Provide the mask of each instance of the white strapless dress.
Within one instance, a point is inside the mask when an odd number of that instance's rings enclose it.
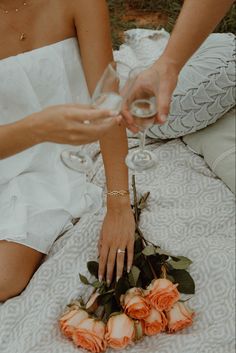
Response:
[[[101,189],[91,184],[86,182],[86,175],[71,171],[63,165],[60,159],[60,152],[68,146],[49,143],[45,143],[36,146],[14,156],[0,161],[0,240],[7,240],[24,244],[46,254],[57,237],[71,226],[73,218],[78,218],[88,212],[94,212],[101,207]],[[0,61],[0,125],[11,123],[20,119],[47,106],[66,103],[73,103],[77,100],[82,103],[88,103],[90,98],[82,66],[77,41],[74,37],[66,40],[6,59]]]

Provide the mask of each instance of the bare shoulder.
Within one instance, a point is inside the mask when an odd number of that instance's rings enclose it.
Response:
[[[61,6],[70,10],[73,12],[79,12],[83,13],[85,11],[91,11],[95,12],[98,9],[102,9],[107,7],[107,1],[105,0],[59,0],[59,1],[61,4]]]

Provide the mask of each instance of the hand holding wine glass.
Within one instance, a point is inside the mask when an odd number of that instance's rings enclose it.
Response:
[[[140,172],[152,168],[156,166],[156,159],[155,154],[145,148],[145,143],[146,133],[148,129],[153,125],[156,119],[157,115],[157,108],[156,97],[154,96],[152,91],[147,88],[143,89],[135,90],[135,83],[132,85],[134,86],[129,93],[126,89],[123,93],[125,97],[124,109],[124,113],[132,117],[133,124],[136,128],[139,133],[140,143],[139,149],[133,152],[129,153],[126,159],[126,163],[130,169]],[[131,70],[129,77],[129,81],[135,82],[133,81],[138,78],[140,73],[141,73],[146,69],[142,67],[139,67]]]

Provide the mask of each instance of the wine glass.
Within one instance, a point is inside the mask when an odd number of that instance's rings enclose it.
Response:
[[[138,172],[142,172],[149,169],[156,167],[157,163],[156,157],[154,153],[150,151],[145,148],[145,143],[147,130],[154,124],[157,113],[157,108],[156,97],[150,91],[141,88],[141,89],[131,91],[126,97],[126,101],[125,104],[134,121],[135,125],[139,128],[139,138],[140,144],[139,149],[129,153],[126,158],[126,164],[130,169]],[[144,71],[148,67],[138,67],[130,71],[129,80],[133,81],[134,79],[138,77],[140,73]]]
[[[122,107],[123,99],[119,93],[121,88],[121,80],[116,68],[116,62],[111,62],[107,67],[97,85],[93,94],[92,99],[92,107],[99,109],[106,109],[115,111],[118,115],[120,112]]]
[[[96,87],[92,97],[92,101],[91,106],[96,109],[105,109],[112,110],[118,114],[120,113],[123,101],[123,98],[119,95],[120,83],[120,78],[117,72],[115,62],[111,62],[107,67],[104,72]],[[85,152],[81,150],[76,150],[66,149],[61,154],[61,159],[64,164],[69,168],[79,172],[85,173],[90,171],[93,167],[93,162],[90,156]],[[95,124],[99,122],[84,121],[85,124]]]

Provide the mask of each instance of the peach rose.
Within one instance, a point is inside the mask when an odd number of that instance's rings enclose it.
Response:
[[[123,314],[116,315],[111,317],[110,318],[107,324],[106,340],[109,347],[119,350],[125,348],[130,344],[132,343],[135,337],[135,328],[133,320],[123,313]]]
[[[94,353],[99,353],[105,351],[106,348],[105,335],[106,328],[104,323],[95,319],[91,318],[86,318],[88,319],[83,320],[76,328],[73,334],[73,342],[79,347],[86,349],[91,352]]]
[[[164,313],[156,310],[157,309],[153,308],[152,307],[150,315],[143,321],[144,325],[144,329],[145,335],[149,336],[153,336],[165,330],[165,329],[167,325],[167,321],[166,317]]]
[[[156,281],[155,279],[147,289],[146,294],[146,298],[152,305],[155,309],[161,311],[166,310],[166,311],[170,310],[174,303],[175,303],[179,300],[180,296],[180,295],[177,289],[177,285],[175,285],[170,281],[167,279],[157,279]]]
[[[144,297],[143,292],[141,289],[137,288],[133,288],[129,290],[128,290],[126,294],[121,298],[121,303],[126,314],[132,318],[140,320],[147,318],[150,313],[151,308],[150,305]]]
[[[181,302],[177,302],[170,311],[166,313],[168,321],[168,331],[171,333],[181,330],[187,327],[192,325],[194,315],[194,311],[191,310],[186,304]]]
[[[59,321],[60,328],[62,332],[67,338],[72,339],[73,334],[75,329],[83,320],[87,319],[89,315],[88,314],[85,310],[79,309],[73,309],[69,311],[68,311],[63,315]]]

